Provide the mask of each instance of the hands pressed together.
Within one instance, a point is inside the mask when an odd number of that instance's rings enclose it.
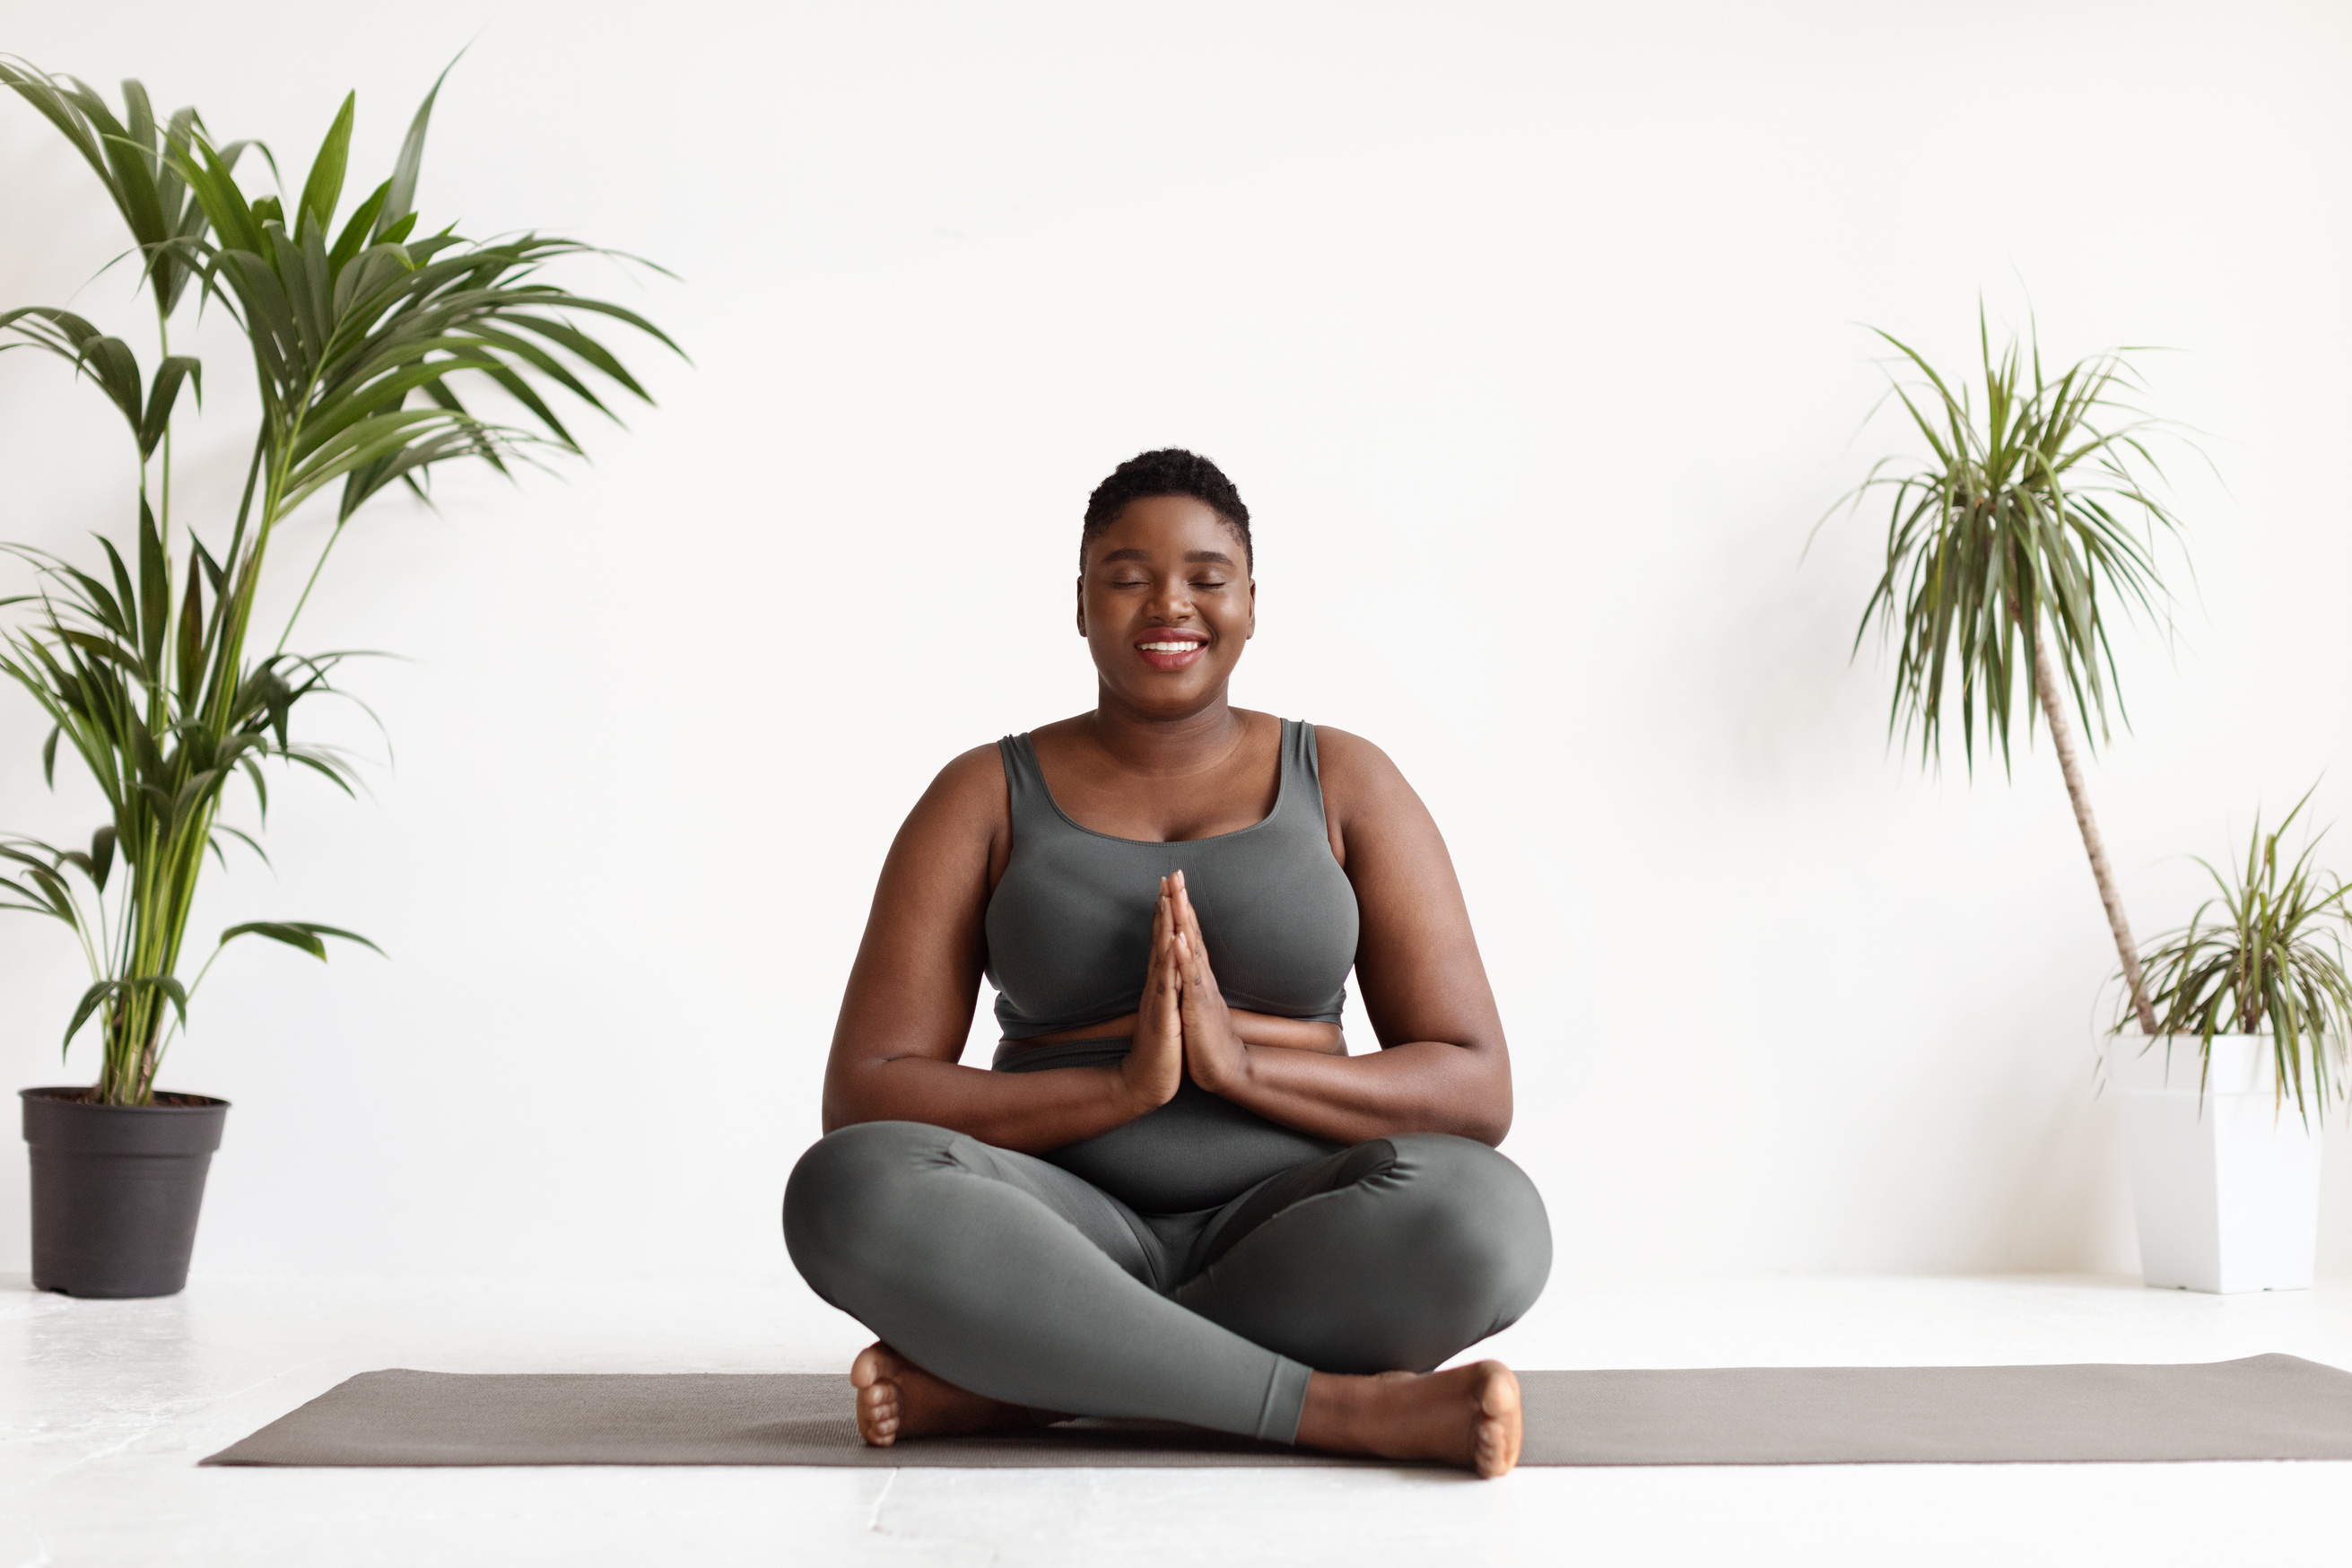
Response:
[[[1181,870],[1160,879],[1147,975],[1132,1045],[1120,1070],[1126,1086],[1147,1110],[1171,1100],[1187,1073],[1203,1089],[1218,1094],[1249,1074],[1249,1048],[1237,1033],[1208,959],[1197,916],[1190,900]]]

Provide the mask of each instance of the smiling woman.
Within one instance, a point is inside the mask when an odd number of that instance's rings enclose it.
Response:
[[[833,1043],[824,1097],[827,1134],[796,1166],[784,1202],[786,1242],[814,1289],[882,1336],[853,1365],[860,1431],[874,1445],[1087,1415],[1156,1417],[1342,1452],[1444,1460],[1498,1476],[1517,1462],[1518,1384],[1499,1362],[1430,1370],[1524,1314],[1548,1278],[1551,1244],[1541,1201],[1523,1173],[1496,1151],[1512,1115],[1507,1050],[1456,879],[1435,823],[1385,754],[1360,738],[1230,706],[1228,685],[1257,623],[1248,513],[1233,484],[1206,458],[1171,449],[1125,463],[1093,493],[1082,530],[1076,621],[1098,672],[1097,708],[956,758],[917,805],[888,854]],[[991,1071],[959,1064],[982,974],[994,984],[1003,1037]],[[1338,1022],[1352,967],[1381,1049],[1349,1056]]]

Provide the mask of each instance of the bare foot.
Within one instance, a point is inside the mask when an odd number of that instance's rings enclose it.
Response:
[[[1508,1367],[1492,1360],[1431,1373],[1385,1373],[1371,1377],[1312,1373],[1297,1436],[1300,1447],[1402,1459],[1432,1459],[1463,1466],[1489,1479],[1508,1473],[1517,1463],[1523,1439],[1519,1382]]]
[[[972,1394],[936,1377],[878,1342],[858,1353],[849,1374],[856,1389],[857,1426],[861,1438],[869,1446],[885,1448],[904,1438],[1029,1428],[1034,1424],[1028,1409]]]

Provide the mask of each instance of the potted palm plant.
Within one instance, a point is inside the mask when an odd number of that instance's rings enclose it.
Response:
[[[2122,350],[2088,357],[2053,377],[2045,374],[2036,342],[2011,342],[1996,355],[1979,307],[1980,405],[1967,381],[1948,381],[1906,343],[1879,331],[1916,381],[1893,380],[1892,391],[1927,447],[1926,456],[1883,458],[1832,513],[1890,491],[1884,569],[1855,632],[1855,651],[1874,626],[1897,647],[1889,726],[1916,740],[1923,763],[1937,764],[1954,700],[1966,764],[1972,772],[1979,728],[2010,769],[2021,679],[2029,742],[2037,715],[2046,722],[2121,965],[2128,1013],[2150,1037],[2158,1031],[2137,949],[2087,793],[2072,714],[2081,715],[2085,732],[2106,736],[2109,708],[2125,717],[2109,636],[2111,609],[2160,616],[2166,598],[2154,553],[2158,536],[2178,536],[2179,521],[2152,491],[2160,472],[2143,439],[2157,425],[2121,399],[2134,380]]]
[[[2313,865],[2318,835],[2290,862],[2282,861],[2279,840],[2309,800],[2308,795],[2268,834],[2257,817],[2243,862],[2228,874],[2200,859],[2217,888],[2184,927],[2153,942],[2142,965],[2158,1022],[2157,1037],[2112,1052],[2108,1071],[2118,1091],[2146,1283],[2220,1293],[2309,1288],[2315,1268],[2324,1111],[2344,1097],[2345,1043],[2352,1027],[2352,975],[2347,975],[2342,928],[2350,888]]]
[[[21,1091],[33,1170],[35,1283],[94,1297],[170,1294],[184,1285],[205,1172],[227,1109],[224,1100],[157,1089],[156,1076],[210,963],[229,942],[258,936],[325,958],[328,940],[365,940],[317,921],[271,921],[229,927],[190,976],[186,938],[206,858],[260,844],[225,816],[232,785],[249,786],[261,826],[272,769],[307,769],[350,793],[354,775],[342,753],[296,739],[296,711],[331,690],[347,655],[295,653],[288,647],[311,588],[353,514],[395,483],[418,493],[438,466],[477,460],[500,469],[540,452],[581,449],[547,399],[554,388],[607,413],[592,383],[645,391],[581,320],[613,319],[676,347],[640,315],[543,281],[541,268],[592,247],[535,234],[480,242],[422,226],[413,205],[437,82],[415,114],[389,175],[341,216],[355,100],[347,96],[297,193],[249,194],[237,176],[247,142],[217,143],[192,108],[158,120],[141,83],[125,82],[120,113],[86,84],[0,58],[0,79],[67,136],[130,226],[157,346],[152,372],[125,340],[68,310],[39,306],[0,311],[0,345],[47,350],[109,398],[126,421],[136,521],[85,565],[23,546],[5,546],[27,580],[0,636],[1,670],[51,721],[40,764],[53,786],[59,754],[79,759],[108,807],[86,847],[0,837],[0,905],[56,919],[76,936],[91,980],[64,1030],[67,1048],[87,1026],[100,1037],[97,1084]],[[232,517],[174,515],[171,480],[173,424],[204,367],[171,348],[173,320],[193,299],[226,313],[248,344],[260,405],[241,502]],[[260,590],[306,545],[306,585],[275,637],[253,624]],[[528,425],[481,418],[464,400],[495,386]],[[304,539],[290,527],[309,511],[326,526]]]

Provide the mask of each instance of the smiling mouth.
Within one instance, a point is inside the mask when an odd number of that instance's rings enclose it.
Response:
[[[1207,646],[1205,638],[1163,637],[1133,645],[1147,663],[1157,670],[1171,672],[1184,669],[1197,662]]]

